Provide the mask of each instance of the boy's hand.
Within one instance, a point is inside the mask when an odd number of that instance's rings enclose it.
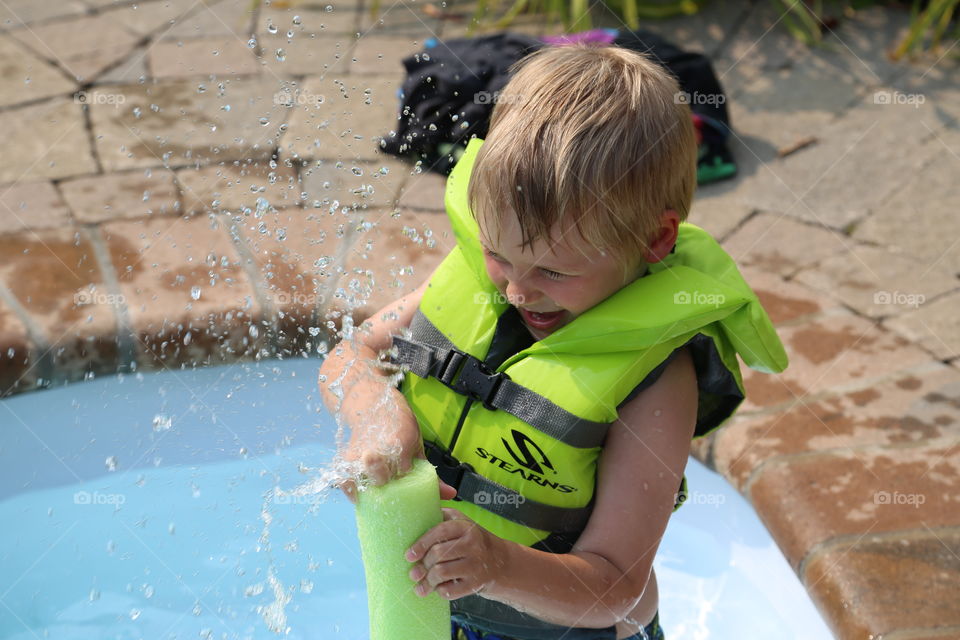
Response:
[[[413,544],[406,554],[406,559],[415,563],[408,574],[416,582],[415,591],[419,596],[425,596],[435,590],[443,599],[452,600],[482,591],[501,577],[504,564],[503,541],[455,509],[443,508],[444,522],[432,528]]]

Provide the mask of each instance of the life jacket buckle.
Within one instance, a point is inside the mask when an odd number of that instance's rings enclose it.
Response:
[[[475,471],[470,464],[462,462],[434,443],[426,440],[424,442],[425,451],[428,459],[437,469],[437,473],[441,480],[459,491],[465,473]],[[461,499],[458,495],[455,500]]]
[[[455,382],[444,382],[448,387],[481,403],[489,410],[496,410],[492,403],[493,398],[503,380],[509,378],[505,373],[490,371],[482,361],[472,355],[456,350],[452,350],[461,356],[464,361]]]

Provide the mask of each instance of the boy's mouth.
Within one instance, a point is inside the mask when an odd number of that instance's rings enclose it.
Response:
[[[541,330],[549,330],[557,327],[562,320],[564,315],[564,311],[541,313],[529,311],[525,309],[518,308],[521,315],[524,320],[530,327]]]

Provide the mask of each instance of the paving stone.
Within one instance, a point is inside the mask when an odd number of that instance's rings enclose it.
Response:
[[[885,321],[883,325],[933,353],[937,358],[945,360],[956,358],[960,353],[960,326],[957,321],[958,313],[960,309],[960,291],[929,302],[925,302],[918,308]]]
[[[163,39],[186,39],[198,37],[232,36],[246,42],[252,24],[254,4],[250,2],[227,0],[198,0],[196,9],[177,21],[177,25],[162,35]]]
[[[16,29],[39,21],[78,15],[84,13],[88,8],[78,0],[64,0],[56,2],[37,2],[37,0],[5,0],[0,7],[0,29]]]
[[[747,398],[740,411],[751,411],[793,401],[817,393],[859,388],[893,373],[928,362],[931,356],[894,333],[879,328],[872,322],[841,310],[829,310],[807,322],[778,328],[778,333],[789,357],[789,366],[783,373],[775,375],[765,374],[743,367]]]
[[[444,199],[446,184],[446,177],[431,171],[424,171],[415,174],[415,168],[411,168],[407,173],[414,172],[401,188],[400,192],[399,203],[401,207],[408,209],[432,211],[445,211]]]
[[[13,393],[32,388],[35,382],[36,377],[31,356],[30,340],[25,325],[9,306],[0,299],[0,398]]]
[[[771,167],[782,180],[759,182],[751,187],[749,199],[759,209],[784,213],[819,224],[841,229],[865,217],[893,191],[921,169],[929,159],[925,150],[917,145],[892,144],[887,133],[896,131],[897,140],[922,141],[932,136],[932,130],[939,126],[935,108],[928,103],[918,104],[883,103],[891,94],[880,88],[876,93],[835,121],[821,132],[819,143],[790,155]]]
[[[124,5],[109,13],[110,18],[123,25],[130,30],[141,35],[155,34],[161,38],[168,31],[178,24],[183,16],[198,7],[197,0],[160,0],[153,2],[140,2]]]
[[[321,206],[333,209],[347,207],[351,208],[392,206],[396,204],[400,187],[407,178],[409,173],[407,165],[390,156],[382,156],[376,161],[363,161],[349,162],[329,160],[319,160],[309,166],[305,166],[301,172],[302,189],[307,197],[307,202],[320,203]],[[339,207],[335,206],[333,202],[339,202]]]
[[[358,26],[361,11],[356,3],[342,2],[331,2],[282,7],[270,6],[261,8],[258,18],[257,34],[262,46],[273,45],[272,38],[287,43],[287,31],[293,32],[295,41],[305,37],[323,34],[354,34],[358,32]],[[294,18],[299,18],[299,22],[295,23]]]
[[[272,96],[276,89],[275,80],[231,80],[220,96],[215,83],[202,83],[207,89],[201,94],[196,81],[182,81],[140,86],[103,86],[90,93],[91,115],[99,155],[106,171],[164,165],[201,164],[237,159],[261,159],[269,157],[275,144],[274,136],[287,108],[273,104]],[[114,103],[121,103],[119,109],[107,104],[107,96],[113,96]],[[270,126],[260,125],[261,118],[266,118]],[[155,103],[160,111],[150,109]]]
[[[274,168],[263,162],[245,162],[206,167],[202,169],[185,169],[177,172],[177,180],[181,187],[184,212],[188,214],[230,212],[249,214],[258,210],[258,200],[264,198],[274,208],[295,206],[300,203],[300,188],[295,170],[281,164]]]
[[[938,627],[925,629],[919,628],[901,629],[888,634],[884,634],[883,640],[953,640],[960,635],[960,626],[947,627],[937,626]]]
[[[203,364],[228,361],[255,353],[265,346],[266,331],[250,330],[250,325],[260,318],[261,311],[250,282],[241,264],[239,256],[224,227],[225,220],[198,217],[111,222],[101,227],[128,311],[136,341],[139,360],[150,367],[174,367],[180,363]]]
[[[276,78],[285,78],[293,76],[323,76],[329,73],[342,73],[347,55],[356,42],[353,34],[324,31],[320,33],[301,34],[289,42],[285,34],[272,35],[268,33],[258,35],[260,50],[259,64],[264,68],[266,73]],[[278,55],[278,50],[282,50],[282,55]]]
[[[0,254],[5,257],[0,267],[0,278],[29,315],[35,328],[45,339],[51,350],[54,369],[60,378],[81,379],[84,372],[116,368],[119,354],[115,338],[117,328],[114,307],[117,302],[107,289],[103,276],[96,262],[92,246],[84,233],[68,227],[62,229],[0,236]]]
[[[23,182],[0,186],[0,232],[5,233],[14,233],[28,229],[61,228],[71,224],[70,212],[52,183],[44,181],[38,182]]]
[[[814,50],[815,55],[856,77],[860,83],[870,86],[884,83],[907,71],[904,64],[890,60],[889,54],[909,29],[910,16],[908,10],[890,6],[871,6],[852,12],[842,18],[839,26],[824,37],[824,45]]]
[[[874,318],[896,315],[918,309],[924,302],[948,291],[960,288],[960,280],[951,273],[935,265],[930,267],[907,256],[883,249],[861,245],[853,245],[848,253],[833,256],[799,273],[795,279],[847,305],[863,315]]]
[[[379,152],[378,140],[395,126],[399,113],[396,92],[399,83],[392,77],[369,76],[309,78],[294,97],[295,105],[288,119],[289,127],[281,140],[281,157],[380,161],[384,156]]]
[[[172,41],[164,41],[156,43],[149,49],[149,66],[153,77],[160,79],[216,76],[218,81],[242,75],[251,75],[259,72],[260,67],[249,47],[243,42],[232,36]]]
[[[909,370],[900,371],[883,380],[816,399],[808,399],[786,410],[758,415],[738,415],[720,431],[713,451],[716,468],[742,491],[751,473],[764,461],[780,456],[832,449],[842,450],[861,445],[895,445],[956,436],[960,430],[960,371],[939,363],[929,362]]]
[[[324,210],[290,208],[268,211],[260,219],[234,217],[233,233],[237,241],[243,244],[253,261],[248,267],[259,290],[276,313],[274,345],[285,355],[294,355],[315,349],[319,341],[326,337],[327,329],[321,315],[333,296],[343,270],[341,265],[349,251],[352,236],[350,219],[338,212],[332,214]]]
[[[960,529],[930,529],[914,534],[875,536],[871,535],[821,551],[806,566],[802,578],[817,605],[839,638],[887,638],[889,633],[897,629],[923,627],[944,629],[960,626],[960,609],[956,605],[956,586],[960,580]]]
[[[960,275],[960,220],[951,205],[960,200],[960,183],[956,178],[960,171],[960,134],[946,135],[941,133],[930,143],[933,148],[940,147],[940,153],[930,152],[933,160],[900,189],[882,202],[871,215],[854,229],[853,237],[899,250],[911,257],[928,265],[935,264]]]
[[[59,70],[34,54],[16,41],[7,36],[0,36],[0,106],[7,106],[45,98],[60,94],[72,93],[76,89],[76,84],[67,79]]]
[[[747,17],[719,53],[714,62],[719,79],[727,88],[741,85],[744,80],[755,77],[763,72],[780,69],[790,66],[794,61],[803,59],[809,56],[809,49],[797,40],[783,27],[781,17],[783,6],[772,3],[757,3],[750,11]]]
[[[752,218],[723,242],[723,247],[739,265],[751,265],[782,276],[790,276],[798,270],[834,256],[847,254],[856,244],[852,239],[835,230],[801,223],[785,216],[761,212]]]
[[[711,57],[715,56],[722,43],[733,34],[736,26],[744,17],[745,9],[723,3],[707,3],[695,13],[691,15],[682,15],[660,19],[641,19],[640,29],[648,29],[669,40],[680,45],[686,50],[702,52]],[[622,15],[605,4],[599,3],[592,7],[594,27],[628,29]]]
[[[4,141],[5,152],[0,157],[0,183],[27,181],[46,178],[61,178],[74,175],[93,173],[97,168],[90,151],[90,147],[80,106],[71,100],[54,100],[40,104],[8,110],[3,113]]]
[[[60,187],[64,197],[79,222],[93,224],[119,219],[161,215],[177,215],[180,211],[177,191],[173,178],[173,173],[167,170],[140,171],[84,177],[62,182]]]
[[[398,0],[394,2],[380,2],[380,12],[371,15],[370,7],[366,7],[361,13],[357,31],[364,34],[399,34],[426,37],[439,37],[442,29],[442,21],[427,16],[422,9],[423,5],[415,0]]]
[[[423,223],[424,215],[402,211],[395,218],[393,210],[374,210],[353,214],[363,223],[355,237],[344,265],[346,273],[342,276],[330,305],[335,309],[352,315],[356,324],[394,300],[415,290],[436,268],[448,252],[442,240],[453,236],[445,218],[431,217],[429,226]],[[425,235],[428,228],[431,236]]]
[[[775,461],[763,466],[749,486],[751,502],[764,516],[764,523],[795,570],[809,551],[834,537],[859,535],[868,530],[873,535],[915,528],[918,521],[931,528],[960,525],[960,494],[956,486],[957,473],[960,469],[960,446],[957,439],[960,429],[959,419],[950,431],[951,442],[930,443],[908,447],[856,447],[847,450]],[[960,411],[953,407],[952,416],[960,419]]]
[[[402,60],[424,50],[424,37],[409,35],[382,35],[375,32],[371,32],[359,38],[349,55],[345,57],[343,68],[351,74],[380,74],[384,75],[393,74],[397,79],[397,88],[401,85],[405,71]]]
[[[147,67],[147,47],[143,46],[136,49],[116,66],[109,69],[97,78],[97,82],[103,84],[137,84],[145,81],[149,74]]]
[[[107,14],[96,16],[83,16],[11,32],[13,36],[29,47],[39,56],[58,64],[80,82],[89,82],[102,71],[130,53],[137,43],[137,37],[116,22]]]
[[[742,276],[757,295],[763,307],[775,326],[796,322],[801,319],[823,311],[828,305],[824,299],[814,291],[804,286],[791,281],[785,281],[776,272],[760,267],[751,267],[747,266],[740,269]]]

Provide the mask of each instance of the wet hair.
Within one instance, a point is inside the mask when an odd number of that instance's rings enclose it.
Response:
[[[684,221],[689,211],[696,182],[696,142],[690,111],[673,76],[643,54],[617,47],[597,47],[579,44],[559,47],[545,47],[515,63],[511,80],[496,97],[489,132],[476,158],[468,188],[468,200],[475,217],[499,235],[500,215],[512,211],[519,223],[524,249],[538,239],[563,239],[576,246],[577,236],[598,251],[610,253],[623,262],[637,261],[654,238],[662,212],[673,208]]]

